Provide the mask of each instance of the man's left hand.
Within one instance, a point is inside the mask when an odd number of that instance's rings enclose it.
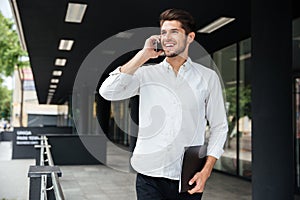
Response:
[[[214,165],[217,159],[215,157],[209,156],[208,156],[205,164],[203,168],[200,172],[197,172],[194,176],[189,182],[190,185],[196,184],[195,187],[187,191],[191,194],[197,193],[201,193],[205,190],[204,189],[206,182],[210,175],[212,171]]]
[[[194,185],[192,184],[196,183],[195,187],[190,190],[187,191],[191,194],[198,193],[202,193],[204,190],[205,185],[208,178],[210,174],[211,173],[206,172],[202,170],[201,172],[197,172],[194,176],[189,182],[190,185]]]

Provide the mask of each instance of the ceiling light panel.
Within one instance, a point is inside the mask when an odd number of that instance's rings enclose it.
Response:
[[[66,12],[65,22],[80,23],[81,23],[85,13],[87,6],[87,4],[72,3],[68,3],[67,14]]]
[[[53,76],[61,76],[62,75],[62,71],[60,70],[54,70],[52,73]]]
[[[51,79],[51,83],[59,83],[59,79]]]
[[[57,85],[50,84],[52,85],[48,86],[53,89],[56,89],[57,87]]]
[[[235,18],[221,17],[220,18],[211,23],[203,28],[197,31],[197,32],[204,33],[210,33],[218,29],[235,20]]]
[[[69,51],[71,50],[74,43],[74,40],[69,40],[61,39],[59,45],[58,49],[60,50],[64,50]]]
[[[56,66],[65,66],[67,61],[65,58],[56,58],[55,63]]]

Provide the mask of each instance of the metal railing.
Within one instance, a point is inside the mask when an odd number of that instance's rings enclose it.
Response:
[[[39,166],[31,166],[30,171],[29,173],[31,178],[40,178],[40,191],[33,191],[35,192],[39,192],[40,200],[48,200],[48,198],[52,200],[63,200],[65,199],[63,193],[59,180],[58,173],[60,173],[60,171],[58,167],[54,165],[50,149],[51,146],[48,143],[48,139],[45,135],[41,135],[43,136],[40,136],[40,141],[41,139],[40,145],[35,145],[35,148],[40,148],[39,162]],[[37,195],[31,194],[30,195],[30,199],[34,199]],[[50,191],[54,193],[54,195],[49,195]],[[30,189],[30,194],[33,190],[37,190],[35,189]],[[37,181],[31,181],[33,184]],[[50,188],[46,186],[51,185]],[[30,186],[33,187],[35,186]]]

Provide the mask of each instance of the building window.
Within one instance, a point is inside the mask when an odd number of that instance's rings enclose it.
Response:
[[[300,156],[299,152],[300,148],[299,144],[300,142],[300,78],[296,78],[294,84],[295,93],[294,98],[295,101],[294,108],[295,106],[294,110],[295,128],[295,138],[296,136],[295,143],[295,149],[296,167],[296,180],[298,191],[300,191],[300,171],[299,162]]]
[[[113,143],[126,146],[128,147],[129,145],[129,139],[128,134],[130,131],[130,123],[131,121],[129,111],[130,113],[129,103],[129,99],[125,99],[127,100],[116,101],[112,101],[111,104],[111,110],[109,124],[110,129],[108,134],[107,136]]]
[[[236,44],[233,45],[225,48],[218,51],[213,54],[213,58],[216,65],[218,69],[224,83],[224,87],[226,96],[226,106],[228,115],[229,129],[227,136],[227,140],[225,146],[225,151],[221,158],[216,162],[215,169],[226,172],[232,174],[236,174],[237,168],[237,141],[236,124],[237,118],[236,113],[236,94],[237,71],[236,52],[236,48],[237,50]]]
[[[251,151],[252,153],[251,140],[252,136],[251,132],[252,128],[251,103],[251,85],[250,81],[251,67],[251,39],[247,39],[239,43],[239,72],[238,93],[238,108],[239,124],[238,122],[239,144],[238,148],[239,154],[239,175],[244,177],[251,178],[252,170],[251,166],[252,160],[251,161],[252,156]]]
[[[296,178],[295,176],[296,185],[296,189],[300,194],[300,157],[300,125],[300,75],[299,74],[300,68],[300,18],[293,20],[293,35],[292,39],[293,49],[293,68],[296,73],[295,73],[296,78],[294,80],[294,121],[295,141],[295,172]]]
[[[214,61],[219,71],[224,84],[224,88],[226,97],[226,106],[228,118],[228,123],[229,129],[225,146],[225,152],[215,165],[215,169],[232,174],[250,178],[252,173],[251,164],[251,150],[252,152],[251,143],[251,86],[250,82],[251,58],[251,38],[225,48],[218,51],[213,54]]]

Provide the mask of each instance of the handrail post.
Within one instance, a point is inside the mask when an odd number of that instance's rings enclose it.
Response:
[[[40,145],[35,145],[35,148],[40,148],[39,156],[37,156],[38,161],[36,166],[30,166],[28,176],[30,179],[30,183],[29,200],[39,200],[37,199],[44,200],[64,200],[63,192],[58,179],[61,175],[61,172],[58,166],[54,166],[54,162],[53,162],[50,150],[50,144],[49,146],[47,136],[43,135],[39,138],[41,139]]]

